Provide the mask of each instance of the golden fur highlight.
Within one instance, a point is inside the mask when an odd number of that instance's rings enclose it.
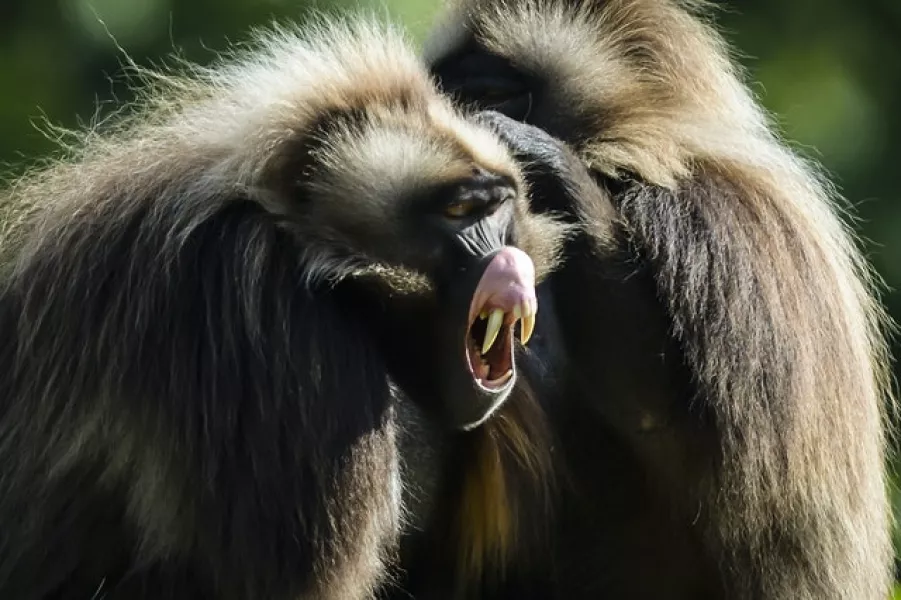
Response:
[[[526,383],[521,382],[517,391],[497,413],[477,431],[471,433],[470,448],[472,459],[463,476],[462,488],[455,506],[456,514],[457,579],[461,588],[481,582],[502,580],[508,566],[518,561],[528,562],[529,558],[521,553],[529,546],[523,542],[526,538],[535,538],[535,530],[543,527],[552,510],[554,492],[559,475],[555,473],[551,451],[553,443],[546,416]]]
[[[293,150],[318,145],[309,155],[314,165],[297,167],[298,180],[311,168],[310,191],[326,199],[314,208],[367,228],[381,217],[392,199],[421,184],[468,178],[474,165],[511,176],[525,196],[527,188],[511,156],[496,137],[460,115],[446,98],[440,95],[403,34],[395,26],[358,18],[339,22],[324,20],[311,22],[303,29],[279,28],[258,32],[249,47],[234,50],[210,68],[181,63],[180,70],[167,73],[136,70],[144,85],[135,89],[139,97],[133,108],[86,132],[60,132],[67,157],[16,181],[0,202],[4,217],[0,234],[0,247],[9,252],[22,232],[44,220],[35,214],[75,210],[71,204],[91,195],[83,192],[114,181],[121,194],[138,193],[155,168],[171,169],[173,185],[198,186],[235,191],[234,195],[252,198],[277,215],[292,210],[283,196],[272,192],[271,174],[292,170]],[[326,252],[308,256],[308,280],[381,268],[367,260],[340,259]],[[429,286],[416,273],[379,271],[400,290],[423,290]],[[321,239],[323,248],[344,242],[337,232],[315,224],[304,232],[312,239]],[[355,114],[349,121],[333,123],[324,137],[317,129],[334,115]],[[345,210],[344,198],[366,195],[368,202],[355,204],[355,211]],[[554,252],[554,244],[533,236],[539,252]],[[173,161],[172,165],[148,164],[148,155],[160,162]],[[537,217],[551,229],[552,221]]]

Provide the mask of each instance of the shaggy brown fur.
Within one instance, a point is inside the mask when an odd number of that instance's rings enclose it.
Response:
[[[504,579],[508,565],[531,567],[536,556],[544,556],[535,550],[548,542],[546,522],[553,509],[559,473],[555,472],[552,456],[554,441],[544,410],[534,399],[535,392],[528,386],[531,373],[527,365],[515,392],[490,420],[477,430],[454,438],[434,432],[400,444],[402,461],[416,460],[419,453],[438,450],[437,455],[418,462],[407,470],[403,479],[410,495],[419,497],[419,505],[402,538],[399,584],[391,587],[398,598],[407,597],[411,590],[419,591],[421,583],[434,592],[423,596],[470,598],[484,582],[491,586]],[[416,484],[423,478],[431,479],[428,488]],[[403,581],[412,574],[416,581]]]
[[[421,65],[394,30],[365,24],[325,24],[301,34],[282,30],[265,36],[257,47],[211,69],[190,68],[185,75],[154,75],[143,104],[102,131],[87,132],[65,158],[14,182],[2,198],[0,330],[0,597],[27,600],[49,597],[164,598],[352,599],[368,597],[379,582],[399,527],[402,491],[395,437],[404,428],[386,372],[398,344],[412,362],[462,355],[462,335],[450,349],[426,345],[442,306],[434,289],[455,287],[435,274],[455,271],[435,263],[437,236],[423,238],[418,216],[429,212],[437,189],[455,190],[473,180],[475,171],[499,175],[521,189],[518,170],[497,138],[461,118],[435,90]],[[521,194],[511,214],[518,243],[531,253],[539,273],[547,273],[555,259],[559,229],[545,217],[530,217]],[[369,317],[384,317],[401,300],[419,320],[405,327],[411,338],[385,339]],[[490,512],[507,510],[488,493]],[[528,447],[522,436],[513,428],[512,443]],[[496,543],[478,538],[473,553]],[[491,533],[474,534],[504,541],[507,532]],[[431,403],[457,391],[439,389]],[[371,288],[373,278],[393,289]]]
[[[703,2],[666,0],[472,0],[454,7],[429,52],[437,64],[451,37],[464,29],[490,54],[509,59],[515,69],[534,78],[527,121],[568,142],[605,183],[598,198],[617,207],[618,244],[633,276],[648,272],[647,301],[658,297],[660,306],[631,321],[635,335],[643,337],[660,311],[675,352],[661,341],[656,371],[618,362],[619,394],[584,393],[588,405],[600,406],[610,433],[585,427],[584,436],[608,437],[604,447],[583,438],[578,451],[593,453],[597,475],[611,471],[602,465],[632,456],[648,484],[630,502],[660,504],[646,514],[664,514],[675,525],[613,533],[617,527],[586,528],[596,540],[583,537],[579,556],[565,555],[563,569],[600,598],[677,597],[681,588],[666,585],[693,570],[712,581],[711,598],[882,599],[888,594],[892,561],[885,461],[885,411],[890,393],[884,314],[874,294],[874,279],[851,232],[839,216],[842,205],[815,165],[798,157],[779,140],[728,55],[728,47],[700,11]],[[581,329],[564,330],[569,348],[620,343],[605,336],[624,313],[602,316],[591,290],[619,289],[613,279],[592,289],[592,261],[582,260],[581,285]],[[644,395],[652,372],[678,372],[673,363],[685,366],[686,394],[674,390],[662,405]],[[697,541],[684,556],[629,557],[634,548],[670,547],[669,536]],[[586,467],[579,494],[595,488],[598,503],[624,485],[616,479],[592,483]],[[609,246],[609,224],[583,215],[583,230]],[[578,363],[582,378],[604,389],[605,365]],[[610,253],[600,249],[593,272],[609,274]],[[579,435],[575,427],[556,433],[563,440]]]

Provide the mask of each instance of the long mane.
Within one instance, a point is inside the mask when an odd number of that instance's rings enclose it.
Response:
[[[709,540],[723,553],[724,569],[743,582],[736,590],[755,590],[763,597],[822,597],[822,590],[844,589],[849,597],[877,598],[889,588],[891,559],[890,516],[885,475],[887,414],[894,402],[886,338],[891,325],[878,299],[879,282],[865,260],[861,244],[845,220],[850,212],[816,164],[796,154],[783,142],[747,86],[722,37],[712,25],[704,2],[669,0],[491,0],[475,10],[465,1],[454,9],[489,52],[510,58],[518,70],[550,80],[553,104],[584,126],[578,133],[559,132],[599,174],[628,183],[618,205],[627,235],[654,272],[657,292],[671,320],[671,333],[682,349],[696,392],[696,405],[709,413],[719,441],[717,467],[712,481],[704,481]]]

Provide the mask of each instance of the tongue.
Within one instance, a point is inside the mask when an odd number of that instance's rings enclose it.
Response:
[[[534,287],[534,266],[529,256],[515,247],[504,247],[493,258],[482,275],[473,296],[468,322],[472,323],[480,311],[501,308],[507,313],[512,312],[516,306],[528,304],[535,308],[537,302]]]

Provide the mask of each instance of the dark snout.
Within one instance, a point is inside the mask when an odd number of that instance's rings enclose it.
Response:
[[[446,366],[440,370],[444,379],[441,383],[441,401],[442,421],[453,430],[469,430],[479,425],[502,404],[509,394],[509,386],[497,391],[489,391],[480,388],[467,366],[465,346],[467,334],[471,324],[471,310],[472,300],[483,275],[500,248],[473,261],[467,268],[460,271],[454,285],[446,290],[442,302],[453,315],[445,321],[441,333],[444,343],[442,347],[454,348],[458,350],[443,357]]]

